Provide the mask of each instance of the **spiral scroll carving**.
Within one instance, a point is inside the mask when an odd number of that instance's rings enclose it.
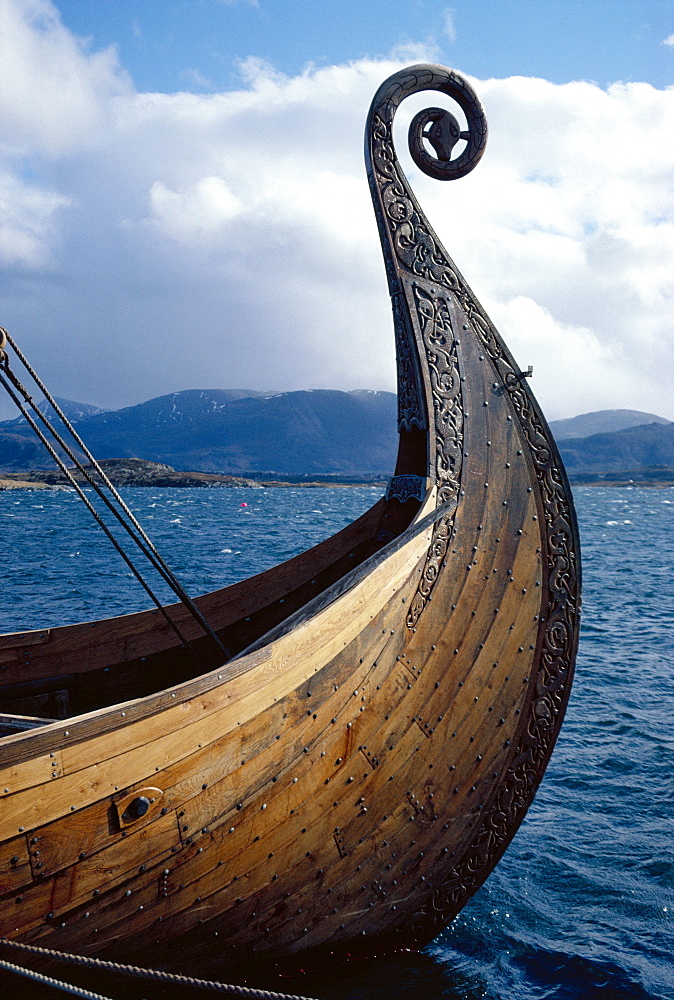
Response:
[[[429,598],[447,551],[452,531],[460,485],[463,433],[463,407],[456,345],[446,296],[432,294],[418,286],[414,286],[414,293],[417,321],[421,330],[433,396],[435,436],[435,468],[438,491],[437,505],[450,503],[448,511],[435,523],[430,547],[416,592],[407,617],[407,627],[414,628]]]
[[[366,128],[366,154],[367,170],[384,256],[391,294],[399,290],[397,263],[412,274],[455,288],[457,280],[451,262],[428,224],[411,191],[396,157],[392,135],[393,120],[398,107],[406,97],[423,90],[437,90],[455,99],[466,115],[469,128],[460,135],[467,137],[466,149],[455,159],[434,159],[424,147],[421,137],[424,123],[418,114],[412,124],[410,139],[411,152],[421,169],[433,176],[447,180],[463,176],[475,167],[483,155],[487,139],[486,116],[475,93],[463,78],[444,67],[432,65],[417,65],[395,74],[380,87],[373,100]],[[430,109],[420,115],[449,114],[441,109]]]

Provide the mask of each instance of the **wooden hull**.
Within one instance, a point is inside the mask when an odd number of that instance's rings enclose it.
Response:
[[[85,708],[105,686],[106,670],[135,695],[117,703],[0,739],[0,935],[61,950],[191,970],[222,966],[253,956],[282,957],[316,945],[335,951],[363,942],[417,947],[436,935],[481,884],[513,836],[536,792],[568,701],[579,620],[578,535],[565,477],[554,446],[524,380],[460,275],[455,286],[395,261],[395,234],[389,244],[399,361],[408,347],[415,369],[401,365],[401,399],[409,399],[416,378],[417,403],[401,410],[401,455],[392,494],[423,480],[423,499],[386,499],[348,529],[290,563],[199,601],[233,653],[228,662],[161,688],[156,676],[177,656],[171,636],[153,613],[0,639],[5,691],[29,705],[26,685],[32,677],[52,701],[56,683]],[[380,227],[394,229],[377,179],[376,127],[371,177]],[[148,693],[137,695],[143,660],[153,665]],[[133,803],[145,799],[149,808],[135,819]]]

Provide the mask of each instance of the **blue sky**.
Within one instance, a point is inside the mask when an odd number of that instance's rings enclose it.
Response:
[[[674,6],[670,0],[453,0],[296,0],[56,0],[65,24],[79,35],[91,38],[94,48],[115,44],[138,89],[170,92],[184,88],[208,90],[228,89],[238,84],[237,61],[255,55],[289,76],[299,73],[309,61],[319,66],[387,55],[396,48],[425,43],[437,46],[440,60],[479,77],[519,75],[541,77],[557,83],[588,79],[605,86],[616,81],[647,81],[660,88],[673,83],[674,53],[662,41],[674,33]]]
[[[0,266],[0,324],[8,327],[57,395],[114,408],[186,388],[248,388],[278,391],[306,388],[395,389],[390,306],[362,162],[362,131],[371,96],[386,76],[410,62],[439,61],[469,74],[491,123],[489,145],[478,170],[454,186],[419,176],[399,142],[400,157],[435,229],[502,332],[521,366],[534,365],[533,388],[551,420],[602,408],[634,408],[674,418],[671,372],[674,367],[674,5],[653,0],[369,0],[0,0],[0,121]]]

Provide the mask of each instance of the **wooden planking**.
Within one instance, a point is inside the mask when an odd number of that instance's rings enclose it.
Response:
[[[225,829],[227,823],[214,829],[209,828],[208,837],[198,841],[204,848],[203,854],[186,867],[179,862],[174,881],[186,882],[189,869],[198,874],[212,870],[213,864],[209,856],[220,857],[219,851],[209,851],[210,843],[217,845],[221,842],[229,855],[236,859],[239,871],[246,870],[252,856],[248,850],[259,836],[261,843],[255,850],[259,860],[267,857],[267,841],[277,846],[288,839],[284,828],[290,817],[298,813],[306,824],[310,810],[313,815],[316,798],[323,800],[315,814],[321,822],[326,819],[328,835],[332,837],[332,831],[354,807],[345,803],[355,801],[360,779],[353,780],[353,774],[372,770],[364,756],[357,752],[349,756],[350,731],[344,726],[316,746],[312,754],[303,756],[276,787],[266,790],[263,803],[258,799],[243,807],[242,812],[232,811],[232,833]],[[419,736],[412,735],[412,740],[419,741]]]
[[[124,883],[142,868],[151,867],[169,856],[180,847],[181,842],[178,821],[174,812],[158,818],[140,830],[119,838],[117,842],[105,851],[91,856],[51,877],[24,890],[20,908],[11,907],[11,900],[1,907],[3,931],[7,936],[15,936],[29,929],[61,918],[76,906],[86,903],[93,908],[98,894]]]
[[[96,846],[89,842],[90,843],[83,844],[81,839],[77,845],[82,847],[82,849],[88,848],[90,851],[92,848],[92,846]],[[69,838],[71,839],[73,843],[77,843],[77,841],[76,830],[75,830],[71,828],[71,835],[73,832],[76,836]],[[93,818],[92,816],[87,816],[85,817],[83,813],[83,817],[84,823],[81,825],[86,826],[87,821]],[[71,816],[67,817],[71,822],[77,819],[77,818],[74,814]],[[68,858],[63,856],[59,859],[61,864],[62,863]],[[59,842],[63,844],[63,836],[59,836]],[[342,696],[347,698],[347,699],[352,696],[351,695],[347,693],[348,694],[344,695]],[[65,826],[64,827],[64,834],[65,832],[66,825],[64,821],[61,825]],[[377,640],[380,646],[381,644],[381,639]],[[314,682],[312,680],[312,686],[316,687],[315,686]],[[70,857],[72,857],[72,853],[71,851]],[[375,633],[379,635],[379,632]],[[97,823],[98,826],[101,823]],[[106,822],[106,826],[108,825]],[[378,625],[377,628],[378,630]]]
[[[35,829],[29,838],[31,860],[36,878],[43,878],[117,844],[122,837],[129,835],[119,827],[114,797],[100,800],[81,810],[70,813],[45,826]],[[135,833],[157,819],[163,803],[158,803],[143,816],[134,822],[128,833]]]
[[[259,908],[257,902],[256,904],[256,908]],[[421,740],[422,743],[426,742],[422,740]],[[358,791],[363,790],[359,788]],[[246,885],[248,885],[248,883],[246,880]],[[417,740],[419,740],[419,737],[417,737]],[[407,818],[409,818],[408,816]],[[470,823],[470,820],[469,821]]]
[[[262,694],[256,690],[221,708],[213,710],[219,692],[221,700],[228,697],[229,690],[225,684],[209,698],[203,697],[177,706],[164,715],[132,724],[128,742],[137,749],[120,752],[127,744],[126,732],[122,730],[115,742],[111,733],[61,751],[65,775],[37,797],[31,792],[20,792],[9,799],[0,819],[0,837],[11,836],[19,825],[29,829],[59,816],[71,807],[82,808],[100,796],[152,776],[153,770],[157,771],[239,725],[243,725],[275,698],[281,697],[315,672],[359,633],[388,598],[399,589],[413,570],[429,539],[424,536],[414,539],[373,571],[368,578],[290,636],[283,636],[273,645],[273,656],[259,667],[258,685],[267,680]],[[14,768],[20,774],[30,771],[33,761]],[[153,740],[154,733],[172,728],[177,728]],[[315,642],[315,628],[320,628],[321,644]],[[185,715],[198,718],[190,724],[185,724]]]
[[[292,636],[283,636],[273,644],[274,660],[269,659],[261,673],[248,673],[246,680],[240,680],[239,689],[248,691],[268,684],[272,677],[282,672],[297,659],[298,649],[320,663],[324,635],[327,643],[327,657],[331,655],[331,644],[349,641],[355,630],[349,627],[349,618],[367,623],[369,601],[375,612],[402,583],[427,545],[429,532],[423,532],[382,560],[369,576],[293,632]],[[187,684],[167,694],[169,702],[172,694],[177,703],[155,717],[125,724],[120,721],[128,713],[125,705],[118,711],[96,713],[56,726],[45,727],[39,735],[45,740],[60,741],[61,736],[75,737],[79,728],[89,720],[109,715],[118,720],[118,726],[126,726],[128,746],[139,745],[151,737],[152,728],[164,732],[169,728],[184,726],[188,714],[196,715],[209,710],[209,703],[180,698]],[[108,734],[108,743],[100,743],[102,757],[119,751],[119,733]],[[76,745],[62,747],[69,755],[66,770],[71,771],[78,767],[78,750]],[[231,688],[216,684],[212,697],[227,697]],[[87,742],[81,745],[81,757],[84,764],[94,748]],[[236,674],[246,669],[246,657],[231,664]],[[265,649],[262,656],[258,653],[251,654],[255,666],[268,655]],[[221,670],[223,681],[233,685],[237,677],[227,680],[228,667]],[[316,644],[315,635],[320,627],[321,643]],[[387,594],[380,592],[383,586],[391,588]],[[346,639],[340,637],[341,628],[345,629]],[[23,737],[26,753],[30,744]]]
[[[0,767],[0,799],[25,789],[51,781],[62,776],[64,772],[62,753],[57,747],[57,743],[55,740],[53,751],[33,757],[20,764]]]
[[[199,911],[202,915],[199,919],[207,919],[215,912],[213,909],[213,901],[207,904],[202,900],[199,905]],[[263,861],[260,861],[258,865],[253,867],[256,872],[259,867],[260,887],[259,891],[263,891],[264,885],[266,885],[264,874],[264,866]],[[187,911],[180,911],[182,915],[180,918],[183,924],[189,925],[189,916]],[[258,847],[258,851],[263,851],[267,845],[263,842],[261,847]],[[409,667],[405,667],[406,672],[410,673],[414,680],[414,673],[409,670]],[[250,878],[246,878],[246,884],[249,888],[251,885]],[[182,890],[183,891],[187,892],[186,887]],[[290,845],[288,845],[287,850],[290,850]],[[361,714],[359,718],[364,718]],[[472,821],[468,820],[468,824]],[[258,878],[257,874],[254,878]],[[421,738],[420,735],[417,740]],[[185,898],[187,898],[186,894]]]
[[[336,739],[351,733],[342,715],[346,709],[346,719],[351,718],[348,707],[355,695],[348,687],[324,683],[324,687],[333,689],[324,703],[316,701],[317,685],[322,681],[318,675],[311,680],[311,699],[306,699],[310,706],[297,726],[297,732],[291,731],[283,734],[284,760],[278,761],[278,745],[274,740],[260,757],[245,760],[241,767],[216,784],[210,784],[207,791],[185,802],[185,819],[189,821],[188,835],[198,837],[200,824],[208,823],[209,836],[214,836],[219,826],[230,823],[229,817],[236,819],[237,829],[247,815],[249,797],[260,790],[261,778],[266,778],[265,800],[271,807],[263,814],[268,822],[273,813],[272,804],[275,797],[282,793],[286,782],[293,780],[292,789],[299,792],[310,779],[310,788],[321,781],[314,775],[306,773],[312,764],[312,755],[319,753],[323,756]],[[356,684],[359,672],[365,673],[370,669],[361,658],[361,665],[352,670],[351,682]],[[339,664],[340,657],[332,664],[325,680],[341,680],[343,675],[335,672],[334,663]],[[176,802],[176,789],[169,789],[167,796]],[[222,810],[222,801],[230,803],[229,810]],[[332,756],[343,757],[344,749],[338,755],[333,746]],[[378,635],[381,620],[372,626]],[[350,657],[347,649],[343,656],[345,664]],[[219,813],[214,819],[213,812],[217,809]],[[195,819],[192,811],[198,809]]]
[[[29,854],[25,836],[18,836],[0,845],[0,896],[14,892],[21,887],[31,882],[32,876]]]
[[[10,650],[14,652],[19,649],[48,642],[51,637],[52,629],[41,629],[27,632],[13,633],[6,633],[0,636],[0,651]]]
[[[211,903],[206,903],[203,894],[199,898],[199,913],[209,915],[212,911],[212,907]],[[251,886],[249,879],[245,878],[242,883],[240,879],[238,880],[240,884],[237,888],[237,891],[247,891],[240,888],[240,885],[245,885],[246,889]],[[187,884],[183,886],[181,891],[185,891],[187,899],[189,895]],[[258,849],[262,855],[267,845],[262,844]],[[183,913],[183,920],[188,920],[187,915]],[[193,886],[193,891],[199,891]],[[206,919],[206,916],[203,916],[199,919]],[[200,892],[202,888],[200,885],[199,890]]]
[[[308,939],[303,938],[305,925],[310,935],[312,926],[331,920],[328,915],[331,904],[341,921],[353,922],[354,912],[363,913],[370,912],[368,904],[369,896],[360,894],[371,880],[373,871],[381,879],[389,844],[385,839],[376,844],[370,842],[359,845],[357,854],[348,853],[321,871],[321,866],[327,864],[325,855],[301,857],[297,854],[294,868],[286,868],[286,884],[280,886],[280,890],[293,888],[292,903],[283,910],[279,903],[272,905],[263,885],[249,899],[243,915],[249,918],[244,932],[240,920],[227,931],[228,944],[245,944],[247,950],[264,950],[274,941],[282,943],[284,950],[293,950],[294,946],[305,946]],[[389,821],[394,819],[405,826],[414,811],[408,802],[387,817]],[[385,820],[377,832],[388,836]],[[266,936],[267,924],[272,924],[272,938]],[[367,768],[361,781],[366,782],[371,771]],[[416,749],[411,740],[409,752],[414,753]],[[354,789],[354,795],[363,790],[362,785]],[[319,885],[324,891],[316,898]],[[357,799],[352,807],[357,808]],[[246,903],[245,894],[241,902]],[[322,929],[321,934],[329,933]],[[418,740],[425,743],[419,735]]]
[[[213,907],[213,901],[207,905],[202,899],[199,904],[199,913],[205,915],[200,917],[200,919],[207,919],[207,916],[214,912]],[[182,910],[180,911],[182,915],[180,919],[182,920],[182,925],[188,926],[190,921],[189,914],[189,905],[187,910]],[[261,847],[258,847],[258,851],[262,852],[266,847],[267,845],[263,843]],[[428,742],[420,736],[417,739],[421,741],[422,744],[426,744]],[[263,887],[265,883],[262,877],[262,869],[260,869],[261,883]],[[184,887],[185,899],[188,899],[187,887]],[[138,899],[143,897],[136,897],[134,900],[134,905],[137,906],[138,904]],[[117,946],[121,946],[121,938],[115,942]],[[149,914],[142,919],[149,920]],[[193,896],[191,905],[194,906],[194,898]],[[246,880],[246,884],[250,885],[250,881]],[[220,902],[215,909],[219,908]],[[136,920],[140,919],[137,917],[133,919]],[[371,770],[368,766],[367,771]],[[122,924],[125,922],[120,919]],[[167,926],[164,930],[168,930]],[[134,898],[136,895],[134,892]],[[135,922],[133,926],[136,926]],[[121,932],[121,926],[120,928],[120,934]]]
[[[214,878],[211,885],[205,878],[196,883],[187,881],[183,876],[187,874],[186,868],[179,869],[167,902],[162,923],[162,933],[174,933],[179,925],[188,930],[193,922],[190,915],[198,904],[200,919],[207,919],[227,904],[232,907],[229,932],[233,934],[238,926],[240,905],[238,901],[274,882],[274,875],[284,890],[277,898],[282,898],[287,887],[282,881],[289,861],[306,856],[305,852],[299,849],[303,841],[301,823],[310,823],[306,810],[302,816],[290,817],[284,827],[284,843],[274,842],[275,852],[273,857],[269,858],[268,846],[263,837],[252,845],[252,850],[246,852],[245,863],[235,851],[234,858],[239,862],[236,870],[241,873],[234,880],[232,868],[228,873],[225,886],[218,888]],[[327,864],[338,856],[333,844],[326,846],[311,851],[312,866]],[[135,922],[142,921],[145,927],[151,923],[146,904],[143,912],[134,917]],[[117,908],[112,907],[109,913],[121,931],[123,922]],[[320,810],[315,802],[310,802],[311,812],[320,818]],[[167,925],[165,917],[174,917]],[[107,928],[105,937],[109,937],[111,930]],[[215,893],[208,891],[215,888]],[[136,903],[144,896],[139,896]]]
[[[304,743],[315,742],[316,709],[320,712],[329,733],[331,725],[327,720],[333,712],[338,713],[352,696],[348,688],[339,689],[339,683],[353,675],[350,657],[345,655],[338,659],[338,669],[332,668],[328,677],[315,676],[311,681],[311,698],[283,699],[254,721],[255,726],[239,727],[228,738],[224,738],[161,773],[161,781],[167,788],[160,804],[171,804],[177,808],[194,799],[188,811],[191,824],[184,837],[198,837],[203,824],[224,823],[228,812],[223,819],[223,801],[229,801],[231,808],[238,798],[247,800],[246,784],[252,784],[250,794],[264,782],[273,782],[279,770],[277,737],[283,736],[285,757],[292,756],[288,726],[299,727],[294,739],[296,757],[306,760],[303,750]],[[119,833],[108,798],[35,831],[33,853],[44,875],[76,862],[80,856],[103,850],[115,842]],[[230,773],[229,781],[216,780],[223,768]],[[134,824],[134,829],[153,818],[149,814]],[[379,635],[379,626],[388,619],[386,615],[376,625],[375,633]],[[238,767],[243,753],[248,767]],[[248,772],[251,778],[244,778],[242,772]],[[388,618],[394,614],[388,609]]]
[[[267,786],[264,790],[265,805],[269,807],[264,815],[267,826],[274,815],[273,804],[279,795],[284,794],[287,782],[292,781],[293,801],[297,803],[297,794],[306,795],[305,787],[308,780],[310,789],[330,782],[330,776],[337,766],[335,760],[343,767],[348,755],[345,748],[335,750],[335,741],[347,737],[351,747],[355,746],[354,728],[347,722],[353,717],[355,692],[341,687],[324,704],[312,706],[319,710],[307,715],[289,744],[287,735],[283,736],[284,754],[282,762],[275,761],[272,771],[260,758],[250,761],[217,785],[209,787],[208,791],[216,803],[229,802],[231,807],[213,818],[213,809],[204,795],[196,795],[194,802],[186,802],[186,817],[189,821],[189,833],[197,838],[199,825],[208,824],[209,836],[213,836],[221,825],[228,826],[231,821],[237,830],[248,814],[248,808],[260,808],[251,804],[251,795],[261,793],[260,778],[266,776]],[[317,774],[312,762],[316,754],[327,756],[327,776]],[[363,680],[358,681],[359,672],[363,671],[366,678],[371,667],[362,663],[354,671],[351,681],[359,684],[358,692],[364,691]],[[273,744],[265,756],[278,752]],[[316,677],[311,683],[314,689]],[[194,807],[198,812],[193,816]]]
[[[257,902],[255,905],[257,906]],[[423,743],[423,740],[422,741]]]
[[[177,683],[175,687],[170,686],[159,693],[136,697],[112,709],[90,711],[74,720],[77,724],[76,729],[47,726],[28,743],[22,739],[7,738],[3,740],[3,751],[7,762],[18,762],[45,749],[50,749],[56,737],[61,747],[72,745],[86,738],[116,729],[118,721],[117,709],[123,710],[127,723],[156,714],[171,707],[171,700],[177,698],[179,693],[182,702],[217,687],[220,680],[228,680],[250,670],[269,655],[263,646],[254,653],[241,654],[225,665],[195,678]],[[354,587],[372,567],[371,562],[365,571],[356,564],[356,575],[350,583],[342,584],[338,581],[317,596],[317,605],[312,610],[310,601],[309,613],[315,616],[349,587]],[[402,539],[396,543],[396,550],[405,545],[415,534],[419,534],[428,527],[425,519],[420,526],[413,526],[403,533]],[[343,572],[353,567],[344,556],[340,562]],[[390,517],[395,520],[388,504],[384,509],[383,519]],[[372,558],[377,561],[383,561],[387,555],[376,552]],[[408,510],[401,528],[406,528],[410,515]],[[361,556],[367,553],[361,544]],[[402,509],[399,504],[393,503],[393,507]],[[282,634],[284,630],[273,630]],[[272,638],[270,633],[267,642]]]
[[[351,698],[352,696],[349,692],[347,695],[347,698]],[[381,645],[381,638],[379,641],[379,645]],[[315,686],[313,680],[312,682],[312,686]],[[313,719],[309,720],[313,722]],[[378,629],[378,626],[377,627]],[[332,708],[331,709],[332,711]]]

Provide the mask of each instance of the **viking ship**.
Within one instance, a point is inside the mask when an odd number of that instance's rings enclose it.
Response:
[[[187,971],[321,949],[421,947],[451,921],[499,861],[531,803],[555,743],[568,699],[578,638],[580,599],[579,541],[572,499],[557,448],[521,370],[426,219],[399,164],[391,130],[400,101],[422,90],[439,91],[455,103],[456,114],[434,106],[413,117],[409,148],[417,167],[438,179],[459,179],[480,161],[488,135],[484,113],[470,85],[455,72],[430,64],[399,71],[379,87],[365,127],[367,171],[391,294],[398,370],[399,454],[386,494],[357,521],[304,553],[253,578],[195,599],[196,617],[182,603],[105,620],[0,636],[0,937],[50,949]]]

